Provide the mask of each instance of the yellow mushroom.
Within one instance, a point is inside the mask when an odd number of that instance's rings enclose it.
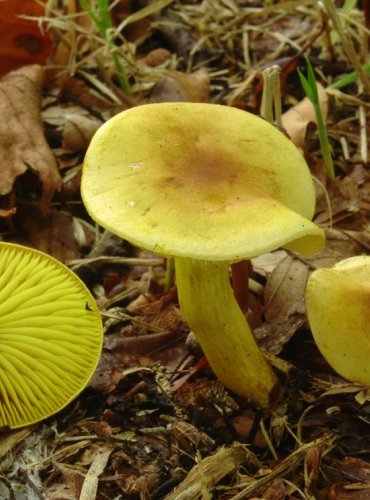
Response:
[[[192,103],[165,103],[138,106],[119,114],[103,125],[94,136],[84,162],[81,190],[84,203],[91,216],[101,225],[138,246],[175,258],[176,278],[181,309],[186,320],[198,339],[207,358],[217,376],[229,389],[265,407],[277,390],[278,381],[259,349],[243,315],[234,298],[230,284],[229,264],[281,247],[309,254],[318,251],[324,243],[323,232],[310,221],[314,213],[315,197],[312,180],[307,166],[300,152],[284,135],[262,119],[240,110],[220,105]]]
[[[0,242],[0,427],[16,428],[35,423],[48,417],[62,409],[84,389],[96,368],[102,347],[102,327],[99,311],[89,291],[74,273],[53,258],[39,251],[13,244]]]
[[[330,269],[324,268],[316,270],[311,274],[307,286],[306,295],[307,313],[314,339],[320,351],[329,364],[336,372],[349,381],[366,385],[370,385],[370,256],[357,256],[340,261]]]

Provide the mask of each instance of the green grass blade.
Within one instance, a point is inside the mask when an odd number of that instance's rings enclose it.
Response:
[[[327,169],[328,177],[332,181],[335,177],[335,173],[330,144],[328,136],[327,129],[321,109],[315,74],[311,63],[307,57],[307,79],[298,69],[298,74],[304,91],[313,105],[315,113],[319,138],[320,146],[323,158]]]
[[[79,0],[82,7],[92,20],[99,31],[104,37],[105,35],[105,31],[104,26],[103,26],[101,21],[92,9],[87,1],[88,0]]]
[[[329,89],[340,89],[350,84],[355,82],[359,77],[358,71],[354,71],[342,77],[338,80],[332,84],[327,87]],[[369,63],[367,64],[366,64],[362,67],[364,72],[368,74],[370,74],[370,63]]]

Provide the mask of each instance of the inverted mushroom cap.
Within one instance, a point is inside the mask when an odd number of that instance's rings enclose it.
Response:
[[[313,272],[307,284],[306,299],[308,318],[315,341],[319,349],[329,364],[336,372],[349,381],[370,385],[370,256],[357,256],[342,261],[329,269],[319,269]]]
[[[88,382],[96,368],[102,347],[102,327],[99,311],[92,296],[85,286],[74,273],[53,258],[36,250],[8,243],[0,243],[0,428],[4,426],[15,428],[31,424],[50,416],[64,407],[81,392]]]
[[[315,196],[310,172],[300,152],[282,133],[260,118],[240,110],[220,105],[192,103],[164,103],[138,106],[123,112],[111,119],[100,128],[92,140],[85,159],[81,188],[84,203],[93,218],[104,227],[137,245],[164,254],[198,259],[235,261],[255,256],[282,246],[307,254],[317,252],[323,245],[324,239],[322,231],[309,221],[314,214]]]

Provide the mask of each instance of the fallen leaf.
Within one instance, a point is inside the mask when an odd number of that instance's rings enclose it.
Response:
[[[370,496],[370,487],[365,485],[359,484],[354,483],[353,485],[349,486],[341,484],[334,484],[330,486],[325,497],[326,500],[369,500]]]
[[[17,225],[20,233],[23,239],[19,243],[31,246],[48,254],[63,262],[67,260],[79,258],[81,253],[77,240],[75,231],[74,218],[70,215],[53,209],[43,214],[39,207],[20,207],[17,214]]]
[[[278,355],[284,347],[297,331],[298,329],[304,325],[305,321],[304,307],[302,301],[302,310],[290,313],[288,317],[282,316],[265,323],[261,327],[254,329],[254,333],[260,347],[265,351],[271,354]]]
[[[86,151],[93,135],[102,124],[102,121],[92,116],[80,106],[74,105],[68,107],[56,106],[50,106],[41,114],[45,122],[54,126],[61,132],[63,145],[64,150],[71,152],[77,152]]]
[[[272,273],[274,269],[279,263],[281,261],[288,255],[287,251],[282,249],[273,252],[269,252],[261,255],[252,259],[252,266],[254,271],[258,274],[264,277]]]
[[[272,483],[268,488],[263,491],[262,496],[263,500],[283,500],[287,497],[287,493],[285,485],[283,481],[282,480],[278,480],[273,482]],[[256,497],[255,499],[250,499],[253,500],[260,500]]]
[[[345,479],[349,479],[352,481],[365,483],[368,487],[370,484],[370,462],[364,460],[359,458],[350,457],[346,457],[342,460],[338,461],[334,463],[333,467],[343,475]]]
[[[280,353],[284,346],[301,326],[305,323],[305,291],[307,280],[309,273],[309,264],[294,257],[294,256],[287,254],[283,259],[279,260],[268,277],[264,291],[265,316],[267,321],[260,327],[253,330],[260,346],[266,351],[276,355]]]
[[[75,500],[78,496],[79,492],[78,483],[76,480],[79,475],[77,471],[69,470],[68,468],[64,468],[60,471],[60,475],[57,482],[52,482],[51,486],[46,486],[43,493],[48,500]]]
[[[54,192],[60,188],[61,181],[56,162],[44,136],[41,114],[41,91],[43,80],[43,67],[36,65],[32,65],[9,73],[0,81],[0,110],[2,118],[0,125],[0,169],[2,173],[0,181],[0,195],[5,195],[11,192],[16,178],[28,170],[37,173],[42,184],[43,190],[43,207],[47,206]]]
[[[86,150],[94,134],[103,123],[97,119],[85,117],[81,115],[68,113],[66,116],[66,122],[63,134],[63,147],[68,151],[78,152]]]
[[[156,67],[160,66],[166,62],[171,58],[171,52],[168,50],[164,48],[156,48],[151,51],[144,57],[143,62],[148,66],[152,67]]]
[[[310,123],[317,123],[316,117],[313,105],[309,99],[306,96],[304,99],[284,113],[282,116],[282,124],[292,141],[299,147],[303,148],[305,144],[305,140],[307,128]],[[327,114],[328,104],[328,97],[323,87],[318,83],[318,91],[321,110],[325,120]]]
[[[356,224],[352,225],[357,228],[363,224],[363,218],[367,217],[369,213],[369,204],[366,200],[366,193],[362,188],[361,183],[359,183],[353,178],[347,176],[342,179],[337,178],[328,186],[327,190],[330,200],[330,206],[333,223],[337,224],[344,221],[348,224],[348,219],[353,218]],[[317,223],[323,223],[329,221],[328,205],[324,196],[320,193],[317,202],[317,208],[318,214],[314,221]]]
[[[287,317],[295,311],[299,309],[304,298],[306,285],[308,277],[309,271],[307,264],[292,256],[288,255],[275,268],[268,279],[265,288],[265,296],[264,300],[265,306],[265,315],[268,320],[272,320],[281,317]]]
[[[155,87],[152,93],[152,100],[156,102],[207,102],[209,97],[210,87],[208,73],[203,69],[197,71],[190,75],[176,71],[169,71]]]
[[[0,3],[0,76],[4,76],[8,72],[29,64],[41,64],[45,63],[52,53],[53,45],[51,39],[46,33],[41,31],[38,21],[40,16],[44,15],[45,7],[36,1],[32,0],[2,0]],[[21,16],[34,16],[35,20],[22,18]]]
[[[366,230],[360,231],[333,229],[325,229],[326,241],[326,246],[328,250],[330,250],[336,254],[336,259],[326,267],[333,265],[340,260],[357,255],[365,253],[370,253],[370,232]]]

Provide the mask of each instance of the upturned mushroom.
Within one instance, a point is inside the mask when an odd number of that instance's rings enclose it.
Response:
[[[185,319],[193,331],[216,375],[232,391],[264,407],[278,392],[278,380],[259,349],[243,314],[237,304],[230,284],[229,269],[230,264],[282,247],[308,254],[318,251],[324,243],[323,231],[310,221],[314,213],[315,195],[309,170],[300,152],[284,135],[262,119],[240,110],[220,105],[192,103],[163,103],[144,105],[127,110],[112,118],[97,131],[88,149],[84,163],[81,188],[84,203],[91,216],[101,225],[138,246],[175,258],[176,277],[180,306]]]
[[[307,314],[314,339],[320,351],[330,366],[340,375],[350,381],[370,386],[370,256],[356,256],[342,261],[330,268],[323,268],[315,270],[311,275],[308,281],[306,293]]]
[[[51,416],[63,408],[83,390],[94,372],[98,362],[102,346],[102,326],[99,311],[91,294],[79,278],[66,267],[51,257],[41,252],[14,244],[0,242],[0,427],[16,428],[32,424]]]

